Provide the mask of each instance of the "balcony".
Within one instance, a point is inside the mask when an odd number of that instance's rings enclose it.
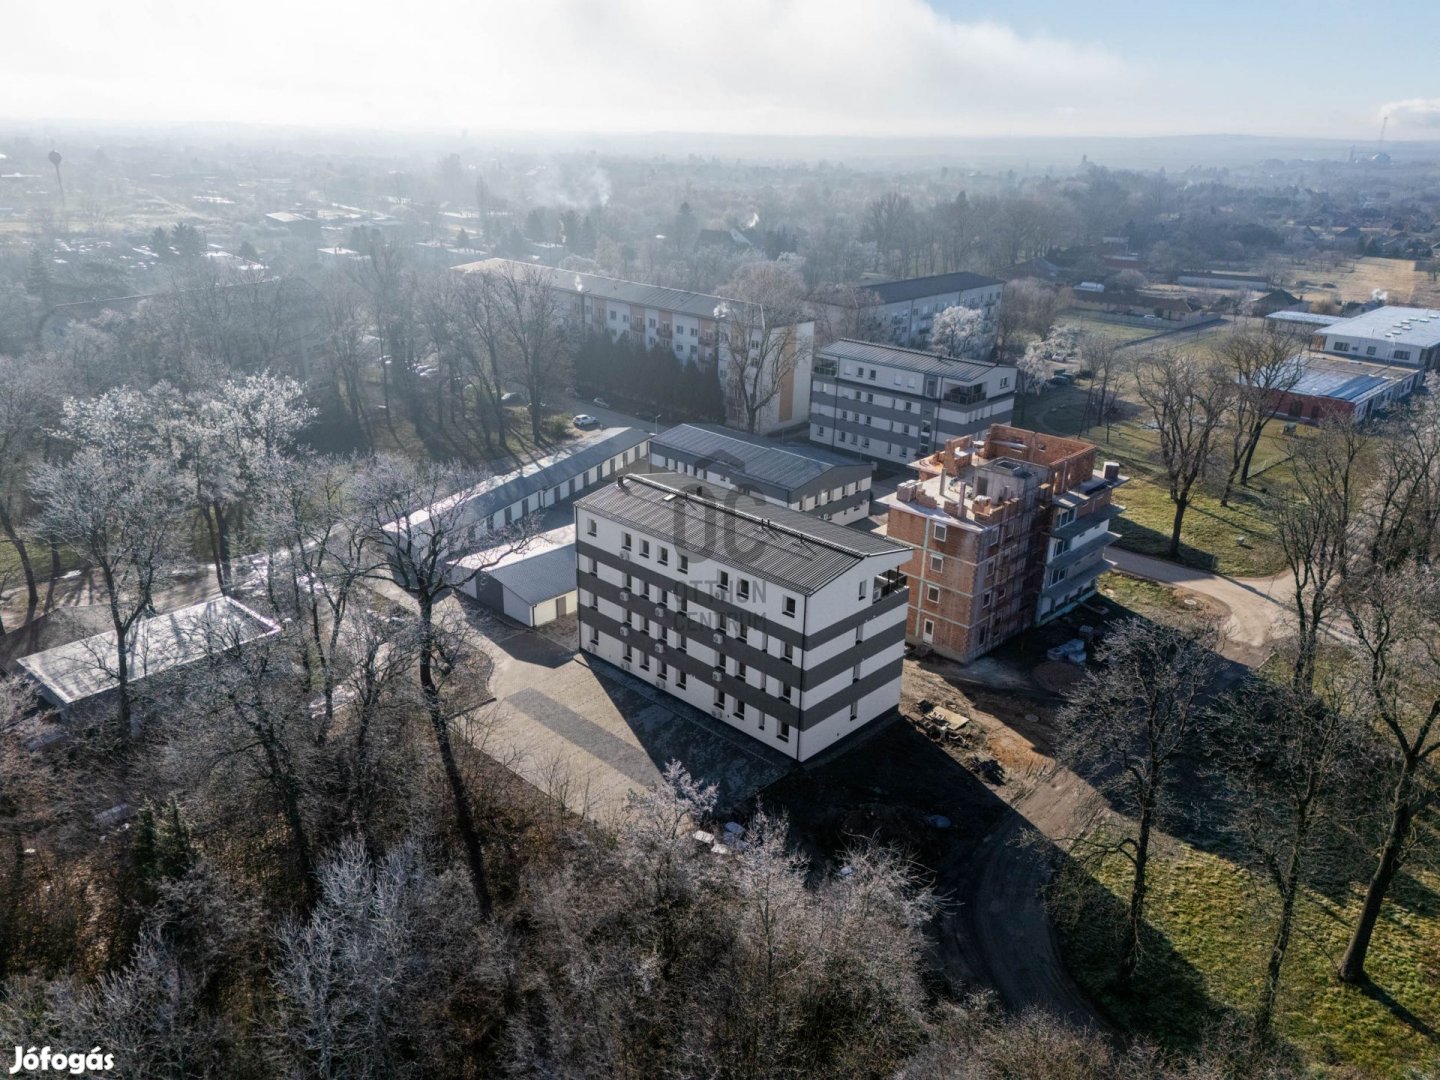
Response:
[[[659,337],[666,339],[671,339],[673,335],[671,327],[667,324],[661,324],[656,332]]]
[[[908,577],[898,570],[893,570],[874,577],[872,585],[872,603],[877,603],[897,592],[908,589]]]

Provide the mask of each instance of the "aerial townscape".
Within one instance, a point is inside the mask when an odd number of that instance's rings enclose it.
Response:
[[[7,1075],[150,1078],[620,1078],[624,1080],[1440,1080],[1440,102],[1433,76],[1440,6],[1409,0],[1367,14],[1339,0],[1191,6],[918,0],[477,4],[109,5],[7,8],[0,74],[0,1047]]]

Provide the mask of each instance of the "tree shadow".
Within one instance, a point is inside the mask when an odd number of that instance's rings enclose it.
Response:
[[[1356,987],[1359,991],[1384,1007],[1399,1021],[1426,1038],[1433,1040],[1437,1039],[1436,1029],[1398,1001],[1386,990],[1368,978]]]
[[[1168,558],[1169,534],[1140,524],[1131,518],[1122,515],[1111,522],[1111,529],[1120,534],[1122,541],[1121,546],[1136,553],[1162,558]],[[1214,554],[1195,548],[1184,542],[1183,537],[1180,549],[1180,562],[1193,568],[1213,572],[1218,564],[1218,559]]]

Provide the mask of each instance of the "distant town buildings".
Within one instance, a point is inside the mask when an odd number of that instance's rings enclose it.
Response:
[[[670,350],[682,362],[716,365],[722,386],[727,388],[735,352],[734,334],[748,333],[751,352],[763,348],[761,326],[772,335],[782,335],[785,360],[778,390],[757,416],[757,429],[763,433],[805,422],[809,403],[807,392],[813,359],[814,323],[808,320],[786,324],[768,324],[764,310],[740,300],[495,258],[456,266],[456,272],[472,273],[540,270],[557,297],[557,315],[572,324],[619,339],[622,334],[645,346]],[[727,423],[744,426],[745,418],[727,392]]]
[[[1095,593],[1095,581],[1108,567],[1104,553],[1118,537],[1108,526],[1124,509],[1112,502],[1112,491],[1125,481],[1113,461],[1096,470],[1097,447],[1086,442],[995,424],[980,437],[968,435],[948,440],[942,449],[913,463],[918,476],[900,485],[895,495],[887,497],[889,538],[909,545],[912,553],[902,568],[909,582],[906,638],[962,663],[973,660],[1017,633],[1054,618]]]
[[[989,424],[1008,422],[1013,411],[1017,374],[1015,366],[976,360],[959,360],[936,353],[841,338],[821,350],[817,357],[810,393],[810,441],[884,461],[910,463],[951,438],[984,430]]]
[[[665,473],[625,476],[581,498],[576,505],[580,649],[619,667],[796,760],[806,760],[896,707],[900,697],[906,592],[899,568],[910,552],[894,542],[745,496],[707,497],[694,477]]]
[[[873,464],[804,444],[780,443],[761,437],[749,436],[712,425],[688,424],[675,426],[651,439],[649,454],[652,467],[658,471],[672,471],[722,488],[750,495],[770,503],[846,525],[869,515]]]

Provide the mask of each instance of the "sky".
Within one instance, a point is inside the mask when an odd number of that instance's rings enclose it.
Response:
[[[1255,134],[1375,139],[1387,115],[1389,139],[1440,138],[1440,81],[1433,58],[1440,25],[1438,0],[1392,0],[1384,6],[1337,0],[929,0],[242,0],[67,0],[66,4],[0,0],[0,115],[15,120],[262,123],[364,129],[633,133],[649,131],[896,136]]]

